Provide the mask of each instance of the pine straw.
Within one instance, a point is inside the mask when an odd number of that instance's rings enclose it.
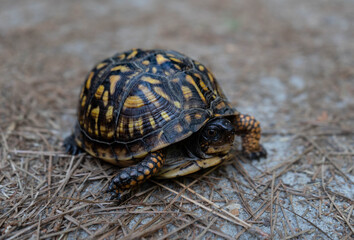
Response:
[[[329,239],[333,238],[325,230],[306,218],[306,214],[298,214],[293,206],[300,203],[293,198],[299,196],[316,211],[319,218],[323,215],[330,216],[347,229],[343,236],[350,236],[354,231],[352,225],[353,200],[327,188],[327,185],[340,176],[353,185],[346,171],[337,165],[339,160],[354,156],[345,150],[342,155],[339,147],[326,145],[329,138],[325,136],[320,138],[312,136],[312,132],[308,131],[292,136],[302,142],[303,146],[309,146],[303,152],[264,171],[260,169],[257,177],[251,177],[237,155],[233,160],[203,172],[188,177],[165,181],[152,180],[133,192],[131,196],[120,205],[107,200],[103,192],[115,170],[109,165],[91,158],[84,154],[76,157],[66,155],[59,151],[49,151],[40,145],[41,150],[25,150],[21,143],[14,148],[12,142],[20,142],[19,138],[25,139],[30,136],[26,143],[35,146],[40,142],[45,142],[55,138],[55,133],[41,131],[36,128],[27,128],[23,131],[17,130],[10,123],[10,127],[1,132],[2,145],[1,178],[1,213],[0,217],[1,239],[13,239],[34,237],[38,239],[70,237],[83,237],[91,239],[103,239],[109,237],[128,239],[148,238],[152,237],[162,239],[178,238],[182,233],[189,238],[201,238],[206,235],[230,239],[234,238],[220,229],[225,221],[239,228],[237,238],[247,231],[256,237],[265,238],[275,235],[285,239],[289,239],[315,232]],[[312,175],[313,182],[321,183],[314,186],[306,186],[302,189],[293,189],[282,182],[279,178],[290,171],[295,172],[301,171]],[[232,187],[226,191],[237,194],[237,198],[226,195],[219,183],[225,175],[221,173],[226,168],[232,168],[232,174],[227,177]],[[244,220],[233,214],[227,206],[238,198],[242,210],[249,216]],[[310,155],[317,160],[312,163],[312,169],[301,169]],[[307,222],[313,228],[303,230],[299,228],[298,220]],[[289,215],[296,218],[296,222],[289,222]],[[354,133],[346,133],[347,137]],[[269,223],[268,229],[263,227]]]

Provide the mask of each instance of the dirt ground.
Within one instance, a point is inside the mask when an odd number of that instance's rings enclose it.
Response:
[[[157,0],[105,1],[1,0],[0,6],[0,239],[236,239],[354,239],[354,192],[354,2],[350,0],[263,0],[219,0],[169,1]],[[133,47],[174,49],[202,62],[212,70],[231,102],[240,112],[252,114],[261,122],[263,129],[262,143],[268,149],[268,158],[250,162],[235,152],[235,158],[218,166],[186,177],[170,180],[150,180],[130,193],[121,205],[109,201],[103,192],[117,168],[85,155],[74,157],[64,154],[61,146],[65,137],[70,134],[74,122],[79,91],[87,73],[97,62],[116,53]]]

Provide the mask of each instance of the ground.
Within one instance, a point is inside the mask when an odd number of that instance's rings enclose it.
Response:
[[[0,239],[86,238],[163,239],[354,239],[353,201],[354,197],[354,24],[354,2],[350,0],[297,0],[233,0],[165,1],[161,0],[103,1],[48,1],[2,0],[0,7]],[[97,62],[116,53],[133,47],[174,49],[202,62],[212,70],[231,102],[240,112],[254,115],[261,122],[263,129],[262,142],[268,151],[268,158],[257,161],[248,161],[235,152],[233,159],[217,167],[173,180],[151,180],[129,194],[123,204],[109,201],[103,192],[117,168],[86,155],[75,157],[64,154],[62,147],[63,139],[71,132],[75,118],[79,91],[87,73]]]

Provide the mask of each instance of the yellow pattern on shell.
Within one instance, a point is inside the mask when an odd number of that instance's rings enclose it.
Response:
[[[107,106],[109,97],[108,96],[108,91],[105,91],[103,95],[103,98],[102,98],[105,108]]]
[[[224,108],[225,107],[225,103],[223,102],[219,102],[221,103],[217,104],[216,108],[219,109],[219,110]]]
[[[208,71],[208,76],[211,82],[213,83],[214,81],[214,79],[211,73],[209,72]]]
[[[135,119],[131,118],[129,120],[128,128],[130,136],[131,137],[135,136],[134,135],[134,120]]]
[[[186,100],[190,99],[193,95],[191,90],[190,88],[186,86],[182,86],[182,89],[183,95]]]
[[[102,135],[105,135],[106,133],[106,129],[105,125],[100,125],[100,131]]]
[[[114,131],[110,131],[108,132],[107,133],[107,137],[109,138],[113,137],[114,133]]]
[[[209,90],[205,84],[201,79],[199,82],[204,91],[208,91]]]
[[[170,98],[164,91],[161,87],[154,87],[154,91],[159,95],[165,99],[169,101],[170,101]]]
[[[196,113],[195,116],[196,119],[201,119],[202,117],[203,116],[199,113]]]
[[[122,54],[117,57],[121,60],[123,60],[125,58],[125,54]]]
[[[194,86],[203,102],[206,103],[206,100],[204,96],[197,85],[194,80],[190,75],[186,75],[186,80],[191,84]]]
[[[154,119],[150,114],[149,119],[150,124],[154,130],[156,128],[156,124]]]
[[[186,121],[189,125],[191,122],[191,116],[190,115],[186,115],[185,118]]]
[[[203,65],[199,65],[198,68],[200,71],[204,71],[205,69]]]
[[[137,108],[141,107],[145,105],[143,99],[142,99],[138,96],[133,95],[135,96],[130,96],[126,99],[124,104],[123,106],[127,108]]]
[[[91,81],[94,75],[94,72],[90,72],[90,73],[86,82],[86,89],[89,89],[91,86]]]
[[[113,95],[115,91],[116,83],[120,80],[120,76],[118,75],[111,75],[110,78],[110,94]]]
[[[157,79],[155,79],[151,77],[149,77],[143,76],[141,79],[146,82],[150,83],[151,84],[161,84],[161,81]]]
[[[83,96],[81,103],[81,107],[84,107],[86,103],[86,96]]]
[[[95,97],[96,99],[100,99],[102,95],[104,90],[104,86],[102,85],[100,85],[97,89],[95,93]]]
[[[96,108],[92,109],[91,114],[92,117],[96,120],[97,120],[99,115],[100,109],[98,105]]]
[[[89,116],[91,108],[92,107],[91,104],[89,104],[87,109],[86,116]],[[85,125],[87,123],[85,120]]]
[[[141,73],[138,71],[136,72],[135,72],[127,76],[128,79],[131,79]]]
[[[92,118],[93,117],[95,121],[95,135],[98,136],[98,120],[100,109],[98,105],[96,108],[92,109],[91,114]]]
[[[142,136],[144,132],[143,129],[143,121],[142,117],[139,117],[139,119],[135,121],[135,129],[139,130],[139,131]]]
[[[181,106],[180,102],[176,101],[174,101],[174,105],[178,108],[181,108]]]
[[[179,133],[181,133],[183,131],[183,127],[179,124],[176,124],[174,127],[175,131]]]
[[[110,71],[115,71],[120,70],[122,72],[126,72],[131,70],[131,69],[124,65],[119,65],[110,69],[112,70]]]
[[[201,75],[197,73],[192,74],[195,76],[200,80],[201,79]]]
[[[106,118],[107,122],[108,122],[112,121],[113,117],[113,106],[109,106],[106,113]]]
[[[169,114],[164,111],[161,111],[161,115],[166,121],[170,121],[171,119],[169,115],[167,115]]]
[[[164,132],[161,130],[158,135],[157,138],[159,141]],[[161,159],[159,157],[158,155],[158,159]]]
[[[159,65],[160,65],[170,60],[166,58],[162,55],[161,54],[157,54],[156,56],[156,60]]]
[[[127,57],[127,59],[130,59],[136,56],[138,52],[135,48]]]
[[[173,60],[175,62],[182,63],[182,61],[176,58],[172,57],[170,57],[170,60]]]
[[[156,100],[158,100],[154,94],[150,89],[143,85],[139,85],[138,87],[143,93],[148,102],[148,103],[152,103],[156,106],[154,107],[159,107],[160,105],[160,103]]]
[[[124,133],[123,119],[121,119],[119,124],[119,128],[117,132],[117,138],[119,135],[123,135]]]
[[[101,63],[97,65],[96,68],[97,69],[99,70],[100,69],[106,66],[108,64],[106,63]]]

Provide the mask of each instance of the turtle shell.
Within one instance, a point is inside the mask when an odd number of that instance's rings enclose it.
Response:
[[[99,63],[91,70],[82,88],[80,96],[78,112],[78,121],[75,133],[75,139],[78,145],[92,155],[117,165],[126,166],[131,164],[152,151],[158,150],[187,138],[202,127],[209,119],[220,116],[231,116],[237,113],[229,104],[212,73],[203,65],[180,53],[169,50],[150,50],[132,49],[132,50],[118,54]]]

